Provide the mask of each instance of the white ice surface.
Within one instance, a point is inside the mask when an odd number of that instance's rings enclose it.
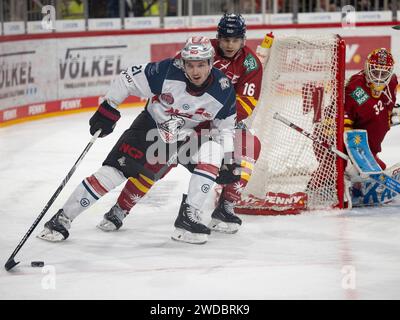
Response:
[[[133,209],[121,230],[115,233],[105,233],[95,228],[105,212],[115,203],[119,189],[109,194],[75,220],[70,231],[70,238],[62,243],[50,243],[34,238],[45,222],[54,214],[81,180],[96,170],[118,138],[141,110],[137,109],[122,109],[122,117],[114,133],[103,139],[98,139],[52,207],[16,257],[21,263],[10,272],[0,269],[0,299],[400,299],[400,199],[385,207],[313,212],[296,216],[252,216],[242,215],[243,225],[239,233],[232,235],[212,234],[206,245],[193,245],[174,242],[170,238],[182,195],[187,190],[189,175],[181,166],[175,169],[154,187],[144,200]],[[73,115],[30,122],[0,129],[0,260],[3,265],[46,204],[89,141],[88,123],[91,113]],[[389,166],[399,161],[400,131],[400,127],[391,130],[385,141],[381,157]],[[34,260],[46,261],[46,268],[32,268],[29,263]],[[211,203],[206,214],[210,215]]]

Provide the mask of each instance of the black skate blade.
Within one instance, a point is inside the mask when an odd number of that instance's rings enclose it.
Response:
[[[8,271],[9,271],[18,264],[21,262],[15,262],[14,258],[10,258],[6,263],[5,265],[5,269]]]

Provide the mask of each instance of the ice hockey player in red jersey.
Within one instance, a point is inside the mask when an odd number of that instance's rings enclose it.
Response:
[[[229,233],[233,233],[237,231],[242,222],[240,218],[235,215],[234,210],[235,202],[240,199],[240,194],[250,178],[253,166],[259,155],[261,146],[259,140],[245,128],[241,128],[241,121],[249,116],[255,107],[260,94],[262,77],[262,66],[259,59],[245,44],[246,25],[242,16],[234,14],[225,14],[221,19],[218,25],[217,39],[210,40],[215,50],[214,67],[222,71],[231,81],[236,91],[237,129],[235,135],[235,163],[223,164],[216,182],[224,187],[216,208],[212,214],[212,220],[209,226],[211,230]],[[150,189],[152,185],[140,179],[129,179],[122,191],[114,207],[116,211],[123,211],[124,215],[119,216],[125,218],[136,203],[136,200],[144,196]],[[104,231],[116,231],[122,226],[122,219],[116,220],[107,212],[97,227]],[[188,170],[193,171],[194,166],[188,165]],[[235,174],[239,168],[239,175]]]
[[[218,178],[216,182],[224,186],[217,205],[211,216],[212,220],[209,225],[211,230],[228,233],[236,233],[242,222],[234,213],[234,206],[241,198],[241,194],[250,179],[254,165],[258,158],[261,148],[261,142],[244,126],[242,121],[250,116],[257,104],[260,95],[263,73],[263,67],[257,55],[245,44],[246,36],[246,27],[244,18],[240,15],[232,14],[225,14],[220,20],[217,31],[217,38],[211,40],[216,52],[214,66],[225,73],[234,86],[236,93],[237,123],[235,138],[235,158],[238,163],[228,166],[223,166]],[[240,170],[240,175],[233,174],[236,169]]]
[[[392,114],[396,103],[397,77],[394,73],[394,60],[391,53],[386,48],[380,48],[372,51],[368,56],[366,61],[364,70],[352,76],[345,87],[345,102],[344,106],[345,112],[345,130],[354,129],[363,129],[367,131],[369,145],[372,152],[378,163],[384,171],[386,164],[378,157],[378,153],[381,152],[381,145],[385,136],[390,129],[392,122],[392,116],[398,116],[399,108],[395,108],[395,112]]]
[[[217,39],[212,39],[211,41],[215,49],[214,67],[224,72],[231,81],[235,88],[237,101],[237,121],[239,122],[248,117],[256,106],[261,90],[261,84],[263,73],[262,64],[256,55],[249,47],[245,45],[246,35],[246,27],[244,19],[241,15],[231,14],[225,14],[221,19],[218,25]]]

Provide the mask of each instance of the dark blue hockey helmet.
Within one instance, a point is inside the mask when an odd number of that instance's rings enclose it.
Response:
[[[225,13],[218,24],[217,35],[218,38],[223,37],[227,37],[244,38],[245,36],[246,30],[246,26],[244,18],[239,14],[235,14],[231,13],[229,14]]]

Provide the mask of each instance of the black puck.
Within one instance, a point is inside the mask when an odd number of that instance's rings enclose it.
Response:
[[[43,267],[44,265],[44,261],[32,261],[31,264],[32,267]]]

